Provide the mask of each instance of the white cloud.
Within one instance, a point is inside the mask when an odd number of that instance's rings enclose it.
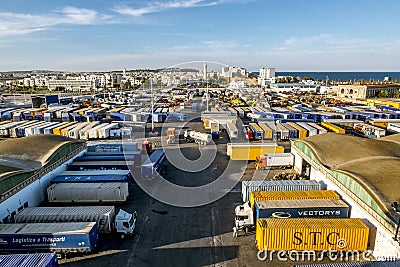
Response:
[[[302,37],[296,37],[292,36],[288,38],[283,41],[283,45],[278,48],[278,50],[294,50],[303,49],[307,48],[312,49],[318,48],[333,49],[355,48],[355,47],[367,45],[370,41],[366,39],[344,38],[340,36],[335,36],[331,34],[327,33],[322,33],[314,36]]]
[[[191,8],[204,7],[213,6],[224,3],[229,2],[225,0],[220,1],[198,0],[175,0],[177,1],[161,2],[154,2],[150,3],[146,6],[138,8],[132,8],[127,6],[121,5],[115,6],[112,10],[118,13],[123,15],[140,16],[151,13],[161,12],[166,10],[175,9]]]
[[[61,22],[62,20],[66,21],[63,23],[76,24],[85,25],[94,24],[98,24],[107,20],[111,18],[111,16],[100,14],[95,10],[80,8],[79,8],[68,6],[59,11],[59,13],[63,14],[65,18],[60,18]]]
[[[238,43],[230,41],[226,42],[216,40],[212,40],[210,41],[203,41],[202,43],[208,47],[208,48],[213,49],[223,49],[234,48],[238,46]]]
[[[26,34],[45,30],[51,27],[61,24],[90,25],[108,23],[111,16],[100,14],[97,11],[88,9],[83,9],[69,6],[60,10],[47,14],[36,15],[19,13],[4,12],[0,12],[0,37],[11,36]]]

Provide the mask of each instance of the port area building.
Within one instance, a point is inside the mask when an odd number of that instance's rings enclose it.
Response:
[[[0,223],[7,223],[12,222],[14,215],[19,211],[26,207],[33,207],[38,205],[45,199],[46,193],[46,189],[49,185],[51,179],[61,172],[66,170],[67,164],[70,164],[75,157],[83,154],[86,148],[85,142],[80,140],[74,140],[61,136],[44,134],[46,135],[34,135],[27,137],[16,139],[0,140]]]
[[[356,83],[349,85],[339,85],[337,93],[339,97],[345,98],[360,99],[366,99],[376,97],[379,93],[379,92],[383,91],[387,92],[388,97],[393,97],[395,92],[400,90],[400,84],[390,84],[381,82],[383,83],[377,84],[368,84]]]
[[[295,168],[298,172],[310,177],[310,179],[319,181],[325,189],[334,190],[342,196],[343,200],[351,206],[350,217],[355,218],[360,218],[370,227],[369,250],[373,250],[373,257],[400,257],[400,238],[396,233],[400,214],[392,206],[394,202],[400,203],[400,134],[393,135],[377,139],[367,139],[333,133],[328,133],[309,137],[304,139],[291,141],[291,150],[295,157]]]

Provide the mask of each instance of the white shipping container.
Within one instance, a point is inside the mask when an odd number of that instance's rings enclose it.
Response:
[[[321,184],[314,180],[289,180],[267,181],[242,181],[242,194],[243,202],[247,202],[249,199],[250,193],[254,191],[284,191],[307,190],[321,190]]]
[[[58,183],[50,185],[47,189],[48,199],[50,203],[118,203],[125,202],[129,194],[128,187],[128,183],[124,182],[112,182],[108,183]]]

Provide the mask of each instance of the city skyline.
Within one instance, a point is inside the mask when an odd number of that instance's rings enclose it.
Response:
[[[18,0],[3,3],[0,9],[0,71],[12,71],[37,69],[67,71],[105,71],[126,69],[152,69],[176,66],[183,62],[194,61],[220,62],[225,65],[243,67],[253,72],[263,67],[274,67],[279,71],[399,71],[397,63],[400,59],[400,37],[396,35],[396,11],[400,4],[396,0],[372,1],[350,1],[286,0],[282,1],[236,0],[111,1],[41,1]]]

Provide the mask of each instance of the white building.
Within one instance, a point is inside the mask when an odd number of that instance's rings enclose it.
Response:
[[[258,79],[258,85],[262,87],[266,87],[271,84],[276,82],[275,72],[275,68],[262,68],[261,67],[260,72]]]

